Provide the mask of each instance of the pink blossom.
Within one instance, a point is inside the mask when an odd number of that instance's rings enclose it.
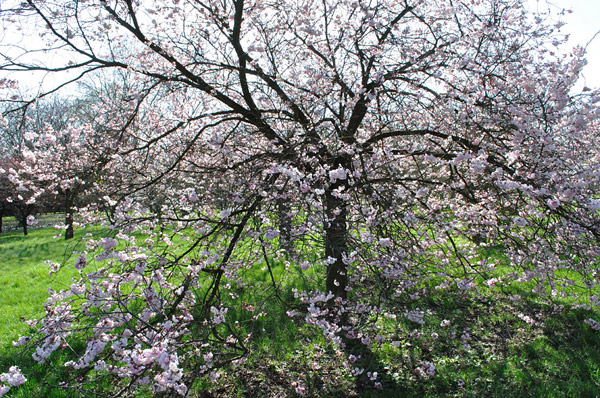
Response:
[[[408,311],[406,314],[407,318],[411,321],[419,324],[422,325],[424,324],[424,317],[425,313],[418,309],[416,310]]]
[[[87,264],[87,258],[84,256],[79,256],[76,260],[74,264],[75,269],[80,270],[81,270],[85,268]]]
[[[591,318],[589,318],[584,321],[584,322],[590,326],[593,330],[600,330],[600,322],[597,321]]]
[[[20,369],[16,366],[11,366],[8,373],[4,373],[0,374],[0,382],[7,383],[9,386],[16,387],[26,382],[27,380],[21,373]],[[4,395],[8,390],[8,388],[4,388],[4,389],[0,391]]]
[[[97,243],[106,251],[108,251],[114,248],[118,245],[118,241],[116,239],[112,238],[103,238]]]

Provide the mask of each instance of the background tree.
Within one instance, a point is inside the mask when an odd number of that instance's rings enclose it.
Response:
[[[9,201],[8,201],[12,194],[12,185],[8,179],[6,170],[2,169],[0,171],[0,233],[4,232],[3,231],[3,221],[4,217],[9,215]]]
[[[2,135],[7,146],[12,146],[10,151],[23,160],[17,169],[21,171],[21,179],[26,180],[30,189],[38,189],[48,195],[54,194],[61,203],[61,207],[65,214],[65,239],[73,238],[74,214],[76,207],[86,204],[96,191],[94,184],[101,180],[102,169],[114,151],[115,139],[110,130],[109,116],[119,113],[119,118],[125,117],[126,113],[122,107],[118,112],[109,108],[98,110],[110,103],[110,97],[100,91],[95,91],[88,85],[83,85],[84,93],[81,98],[73,98],[53,96],[49,98],[44,98],[20,109],[7,109],[6,114],[8,119]],[[14,178],[20,178],[17,172]],[[108,80],[103,83],[108,86]]]
[[[229,299],[243,301],[244,275],[262,265],[269,270],[272,294],[350,354],[356,347],[391,337],[378,320],[384,314],[405,315],[422,323],[423,313],[410,307],[411,300],[429,292],[424,282],[435,275],[442,288],[470,289],[499,262],[481,255],[481,247],[502,247],[513,271],[508,278],[535,281],[539,295],[574,283],[593,294],[596,285],[599,227],[597,193],[598,174],[596,135],[587,125],[598,117],[598,91],[574,97],[569,93],[584,63],[580,49],[564,60],[549,49],[564,38],[539,17],[529,15],[518,0],[449,1],[242,1],[167,1],[157,4],[129,1],[28,1],[4,12],[4,19],[45,27],[43,35],[63,55],[64,65],[43,65],[6,54],[2,70],[78,71],[78,77],[113,68],[124,70],[134,79],[120,98],[127,116],[112,119],[118,151],[106,165],[129,195],[105,198],[125,249],[113,237],[89,241],[100,271],[53,299],[52,315],[42,322],[36,359],[44,361],[76,327],[90,330],[86,352],[68,365],[94,377],[121,377],[123,391],[150,380],[156,390],[173,389],[183,395],[196,374],[214,374],[216,368],[247,356],[248,328],[227,318]],[[287,279],[311,269],[322,276],[288,302],[281,290]],[[149,189],[158,189],[169,198],[158,212],[169,228],[155,229],[158,219],[140,200]],[[277,237],[295,241],[280,279],[272,272],[274,261],[281,259]],[[70,309],[58,298],[82,299],[83,310]],[[277,228],[277,211],[293,221]],[[131,235],[136,230],[150,235],[143,243]],[[566,279],[561,271],[566,268],[581,275]],[[99,115],[111,115],[107,108],[98,108]],[[88,264],[82,256],[77,267]]]
[[[10,212],[18,221],[23,230],[23,234],[27,237],[29,225],[35,222],[35,214],[42,208],[47,197],[45,190],[37,181],[35,177],[28,174],[26,169],[21,168],[22,162],[19,157],[3,158],[0,168],[3,184],[3,196],[6,195],[3,201]]]
[[[65,239],[71,239],[74,235],[74,211],[77,203],[88,188],[93,188],[94,178],[99,175],[100,160],[94,157],[93,139],[95,134],[89,125],[85,125],[78,127],[69,126],[62,130],[56,132],[50,125],[46,125],[39,133],[27,133],[26,141],[30,149],[25,149],[21,170],[25,175],[34,177],[33,185],[38,189],[61,196],[65,215]]]

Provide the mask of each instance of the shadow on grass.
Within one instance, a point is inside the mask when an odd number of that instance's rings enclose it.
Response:
[[[515,302],[496,296],[478,300],[452,293],[428,301],[434,314],[419,331],[422,336],[406,335],[406,344],[394,350],[377,347],[371,351],[363,350],[363,365],[369,372],[378,371],[382,389],[361,386],[343,365],[347,360],[347,354],[337,349],[316,330],[288,317],[280,303],[275,300],[265,301],[263,310],[270,315],[256,320],[249,331],[254,334],[251,353],[245,365],[230,369],[216,384],[199,379],[189,397],[294,397],[302,395],[312,397],[365,397],[369,398],[406,397],[597,397],[600,390],[600,333],[582,322],[591,315],[583,310],[553,312],[551,307],[525,299]],[[61,364],[70,359],[67,354],[53,357],[49,364],[37,365],[29,356],[10,346],[1,352],[0,367],[3,371],[15,364],[20,367],[30,382],[11,392],[11,397],[82,397],[86,394],[50,388],[72,375]],[[419,376],[414,370],[423,359],[436,364],[436,374],[432,377]],[[439,328],[439,319],[451,319],[451,327]],[[408,332],[413,325],[400,321],[398,326]],[[434,332],[440,335],[435,339],[425,336]],[[243,315],[231,313],[243,321]],[[149,392],[139,397],[152,396]]]
[[[600,333],[585,324],[584,320],[594,314],[584,310],[563,310],[557,311],[555,307],[543,304],[523,292],[523,300],[512,301],[505,295],[495,294],[485,298],[466,297],[457,293],[439,297],[429,303],[438,318],[452,319],[452,326],[445,330],[433,327],[423,332],[437,332],[441,336],[433,342],[427,340],[415,341],[414,345],[420,345],[418,354],[407,352],[403,353],[412,357],[425,356],[436,364],[436,375],[426,381],[409,375],[409,367],[400,367],[397,371],[404,371],[400,390],[389,390],[381,396],[400,397],[440,397],[444,396],[465,397],[600,397]]]
[[[245,335],[252,334],[248,363],[229,369],[216,384],[199,378],[188,397],[296,397],[302,393],[308,397],[415,397],[600,397],[600,333],[584,323],[585,318],[599,318],[597,313],[581,310],[558,310],[521,290],[515,290],[505,294],[487,291],[486,296],[473,292],[445,291],[410,304],[430,311],[423,325],[418,325],[401,316],[387,327],[389,339],[371,349],[358,345],[345,352],[336,347],[315,328],[306,326],[301,318],[290,318],[285,312],[289,309],[274,297],[268,287],[271,281],[258,274],[248,276],[254,285],[239,291],[238,307],[232,304],[228,318],[243,325]],[[32,360],[30,355],[10,346],[0,349],[0,373],[7,371],[10,366],[18,365],[29,380],[26,384],[10,392],[9,397],[47,397],[54,398],[86,396],[77,392],[51,388],[72,375],[62,364],[71,359],[68,354],[56,354],[47,364],[39,365]],[[57,254],[65,247],[47,242],[35,249],[26,246],[21,236],[1,235],[0,245],[17,246],[23,242],[24,255],[46,256],[46,249]],[[365,381],[366,372],[376,372],[382,385],[380,391]],[[435,375],[429,376],[417,371],[425,361],[435,365]],[[245,310],[241,303],[249,303],[267,315],[250,320],[256,313]],[[365,367],[364,373],[356,379],[352,374],[352,367]],[[350,353],[361,356],[360,362],[350,365],[347,360]],[[290,288],[284,294],[285,301],[295,302]],[[450,326],[441,327],[441,320],[450,320]],[[138,397],[151,397],[152,393],[142,393]],[[522,300],[511,300],[518,293]],[[78,350],[86,350],[81,341]],[[98,384],[97,391],[106,386]],[[26,239],[36,239],[34,234]],[[397,307],[393,312],[402,313]]]
[[[516,397],[600,397],[600,333],[583,322],[594,314],[584,310],[558,310],[521,291],[522,300],[514,301],[508,295],[497,292],[486,297],[460,292],[448,292],[434,298],[425,299],[418,305],[432,310],[432,314],[416,334],[414,324],[401,319],[396,327],[404,332],[402,346],[393,349],[384,345],[370,349],[358,344],[345,353],[338,352],[315,330],[294,323],[287,317],[266,321],[263,333],[256,336],[258,341],[264,338],[263,346],[258,348],[248,366],[233,373],[237,380],[223,383],[209,395],[197,396],[290,397],[300,396],[294,383],[302,379],[306,397],[360,397],[373,398],[396,397]],[[365,368],[365,372],[356,379],[343,369],[349,352],[363,358],[353,366]],[[436,373],[432,377],[416,370],[425,360],[436,365]],[[377,371],[381,389],[376,389],[364,377],[368,371]],[[442,319],[452,320],[449,327],[439,326]],[[210,386],[202,393],[209,394]]]

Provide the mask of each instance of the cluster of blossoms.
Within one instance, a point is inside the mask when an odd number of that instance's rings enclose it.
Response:
[[[178,285],[174,285],[164,270],[159,268],[147,273],[147,256],[143,255],[144,248],[132,245],[133,239],[126,239],[130,246],[117,251],[119,240],[112,238],[103,238],[96,241],[90,239],[87,243],[87,248],[99,250],[93,260],[96,267],[105,262],[111,267],[118,263],[123,267],[119,273],[108,273],[107,268],[101,268],[82,275],[82,279],[74,283],[69,289],[53,293],[46,304],[47,315],[39,321],[28,322],[41,337],[33,355],[36,361],[43,363],[58,349],[65,346],[74,329],[86,329],[91,331],[84,351],[77,360],[65,362],[65,366],[81,371],[93,371],[98,376],[112,375],[119,379],[134,381],[132,386],[149,385],[157,392],[171,390],[185,396],[188,388],[183,379],[182,359],[197,358],[204,363],[195,370],[200,374],[205,373],[213,379],[218,379],[218,373],[213,369],[216,358],[202,339],[190,343],[190,329],[196,321],[191,311],[196,302],[195,296],[189,291],[192,280],[188,278]],[[212,306],[206,316],[204,324],[207,332],[225,322],[226,309]],[[232,351],[239,350],[237,338],[230,335],[225,338]],[[6,380],[13,385],[22,381],[11,367],[12,376],[6,376]],[[30,344],[31,338],[21,337],[14,345]],[[190,266],[190,276],[197,275],[202,266]],[[84,261],[78,258],[74,266],[81,271]],[[186,352],[181,351],[182,346],[187,346]]]
[[[85,73],[117,66],[127,82],[93,110],[98,114],[91,123],[76,122],[63,129],[46,128],[27,135],[19,170],[5,169],[25,205],[32,204],[48,189],[63,197],[67,230],[73,227],[76,193],[94,192],[89,208],[79,213],[81,220],[104,226],[103,232],[85,238],[85,251],[77,253],[74,267],[81,274],[66,290],[51,293],[42,320],[30,323],[40,338],[32,341],[35,360],[44,363],[57,350],[70,348],[78,358],[66,363],[81,389],[102,377],[113,382],[103,384],[124,392],[140,386],[185,395],[197,375],[217,381],[222,366],[243,364],[268,302],[277,300],[294,319],[320,332],[346,355],[348,372],[379,387],[380,373],[362,366],[367,360],[354,355],[352,346],[374,350],[399,337],[383,325],[404,319],[421,329],[434,316],[421,304],[426,296],[455,291],[464,296],[512,283],[534,283],[535,294],[556,296],[589,290],[593,307],[598,286],[600,153],[597,146],[600,91],[572,97],[570,91],[584,64],[580,51],[564,60],[545,50],[556,38],[552,27],[530,21],[520,1],[474,0],[468,4],[446,0],[307,1],[285,0],[209,1],[205,8],[192,1],[174,0],[142,4],[87,0],[72,10],[54,2],[28,1],[0,18],[36,18],[61,45],[88,59],[71,66]],[[433,360],[419,363],[417,373],[424,377],[435,376]],[[504,247],[504,262],[481,254],[496,247]],[[298,394],[310,394],[301,377],[293,386]],[[457,333],[466,348],[472,340],[469,329]],[[74,349],[69,342],[84,336],[86,348]],[[498,272],[499,264],[512,270],[505,275],[481,278]],[[284,290],[302,284],[293,299]],[[410,337],[421,338],[426,334],[419,328]],[[16,376],[6,377],[8,383],[22,381]],[[48,150],[62,144],[65,151]],[[451,328],[447,319],[439,326]]]
[[[0,374],[0,382],[3,383],[0,387],[0,397],[5,395],[9,391],[11,387],[16,387],[26,382],[27,380],[21,373],[20,369],[15,366],[11,366],[8,373],[4,373]]]
[[[600,323],[594,319],[590,318],[589,318],[584,321],[584,322],[589,325],[590,325],[591,328],[595,330],[600,330]]]

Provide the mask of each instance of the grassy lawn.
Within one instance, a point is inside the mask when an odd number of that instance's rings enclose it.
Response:
[[[28,236],[24,236],[20,231],[0,233],[0,347],[5,347],[29,328],[21,321],[21,317],[27,319],[43,314],[43,304],[48,295],[47,291],[48,287],[58,290],[69,287],[72,279],[78,275],[72,265],[75,258],[71,258],[74,250],[82,249],[81,237],[90,230],[78,230],[74,239],[67,241],[62,237],[53,238],[62,231],[52,228],[31,229]],[[57,273],[49,276],[49,267],[45,264],[46,260],[63,265]]]
[[[563,397],[600,397],[600,333],[583,322],[588,318],[600,319],[598,311],[572,310],[558,302],[551,304],[542,301],[525,286],[464,291],[449,288],[407,304],[407,309],[419,308],[425,311],[424,324],[418,324],[402,316],[395,319],[379,318],[372,320],[387,334],[385,341],[372,343],[370,352],[364,352],[365,366],[379,373],[382,389],[358,388],[352,377],[347,355],[324,338],[320,331],[305,325],[301,319],[287,317],[285,306],[268,294],[269,281],[265,270],[256,269],[248,272],[253,288],[237,292],[244,301],[261,303],[265,316],[247,325],[253,336],[250,355],[246,364],[230,369],[214,384],[203,378],[197,380],[189,397],[295,397],[299,381],[305,388],[309,397]],[[16,363],[30,381],[9,393],[9,397],[63,397],[80,396],[69,392],[46,388],[47,384],[58,384],[66,370],[60,364],[68,354],[59,353],[46,365],[35,365],[29,354],[11,346],[11,342],[28,329],[20,319],[41,315],[48,285],[57,289],[68,287],[76,274],[69,253],[80,248],[82,236],[91,230],[78,230],[74,240],[54,239],[55,228],[33,229],[26,238],[17,232],[0,234],[0,373]],[[65,265],[51,277],[44,262],[48,259]],[[231,307],[229,316],[245,324],[249,314]],[[435,365],[435,375],[426,374],[426,363]],[[275,274],[286,272],[282,264],[273,264]],[[282,293],[291,299],[293,286],[285,286]],[[151,393],[140,392],[139,397],[150,397]]]

